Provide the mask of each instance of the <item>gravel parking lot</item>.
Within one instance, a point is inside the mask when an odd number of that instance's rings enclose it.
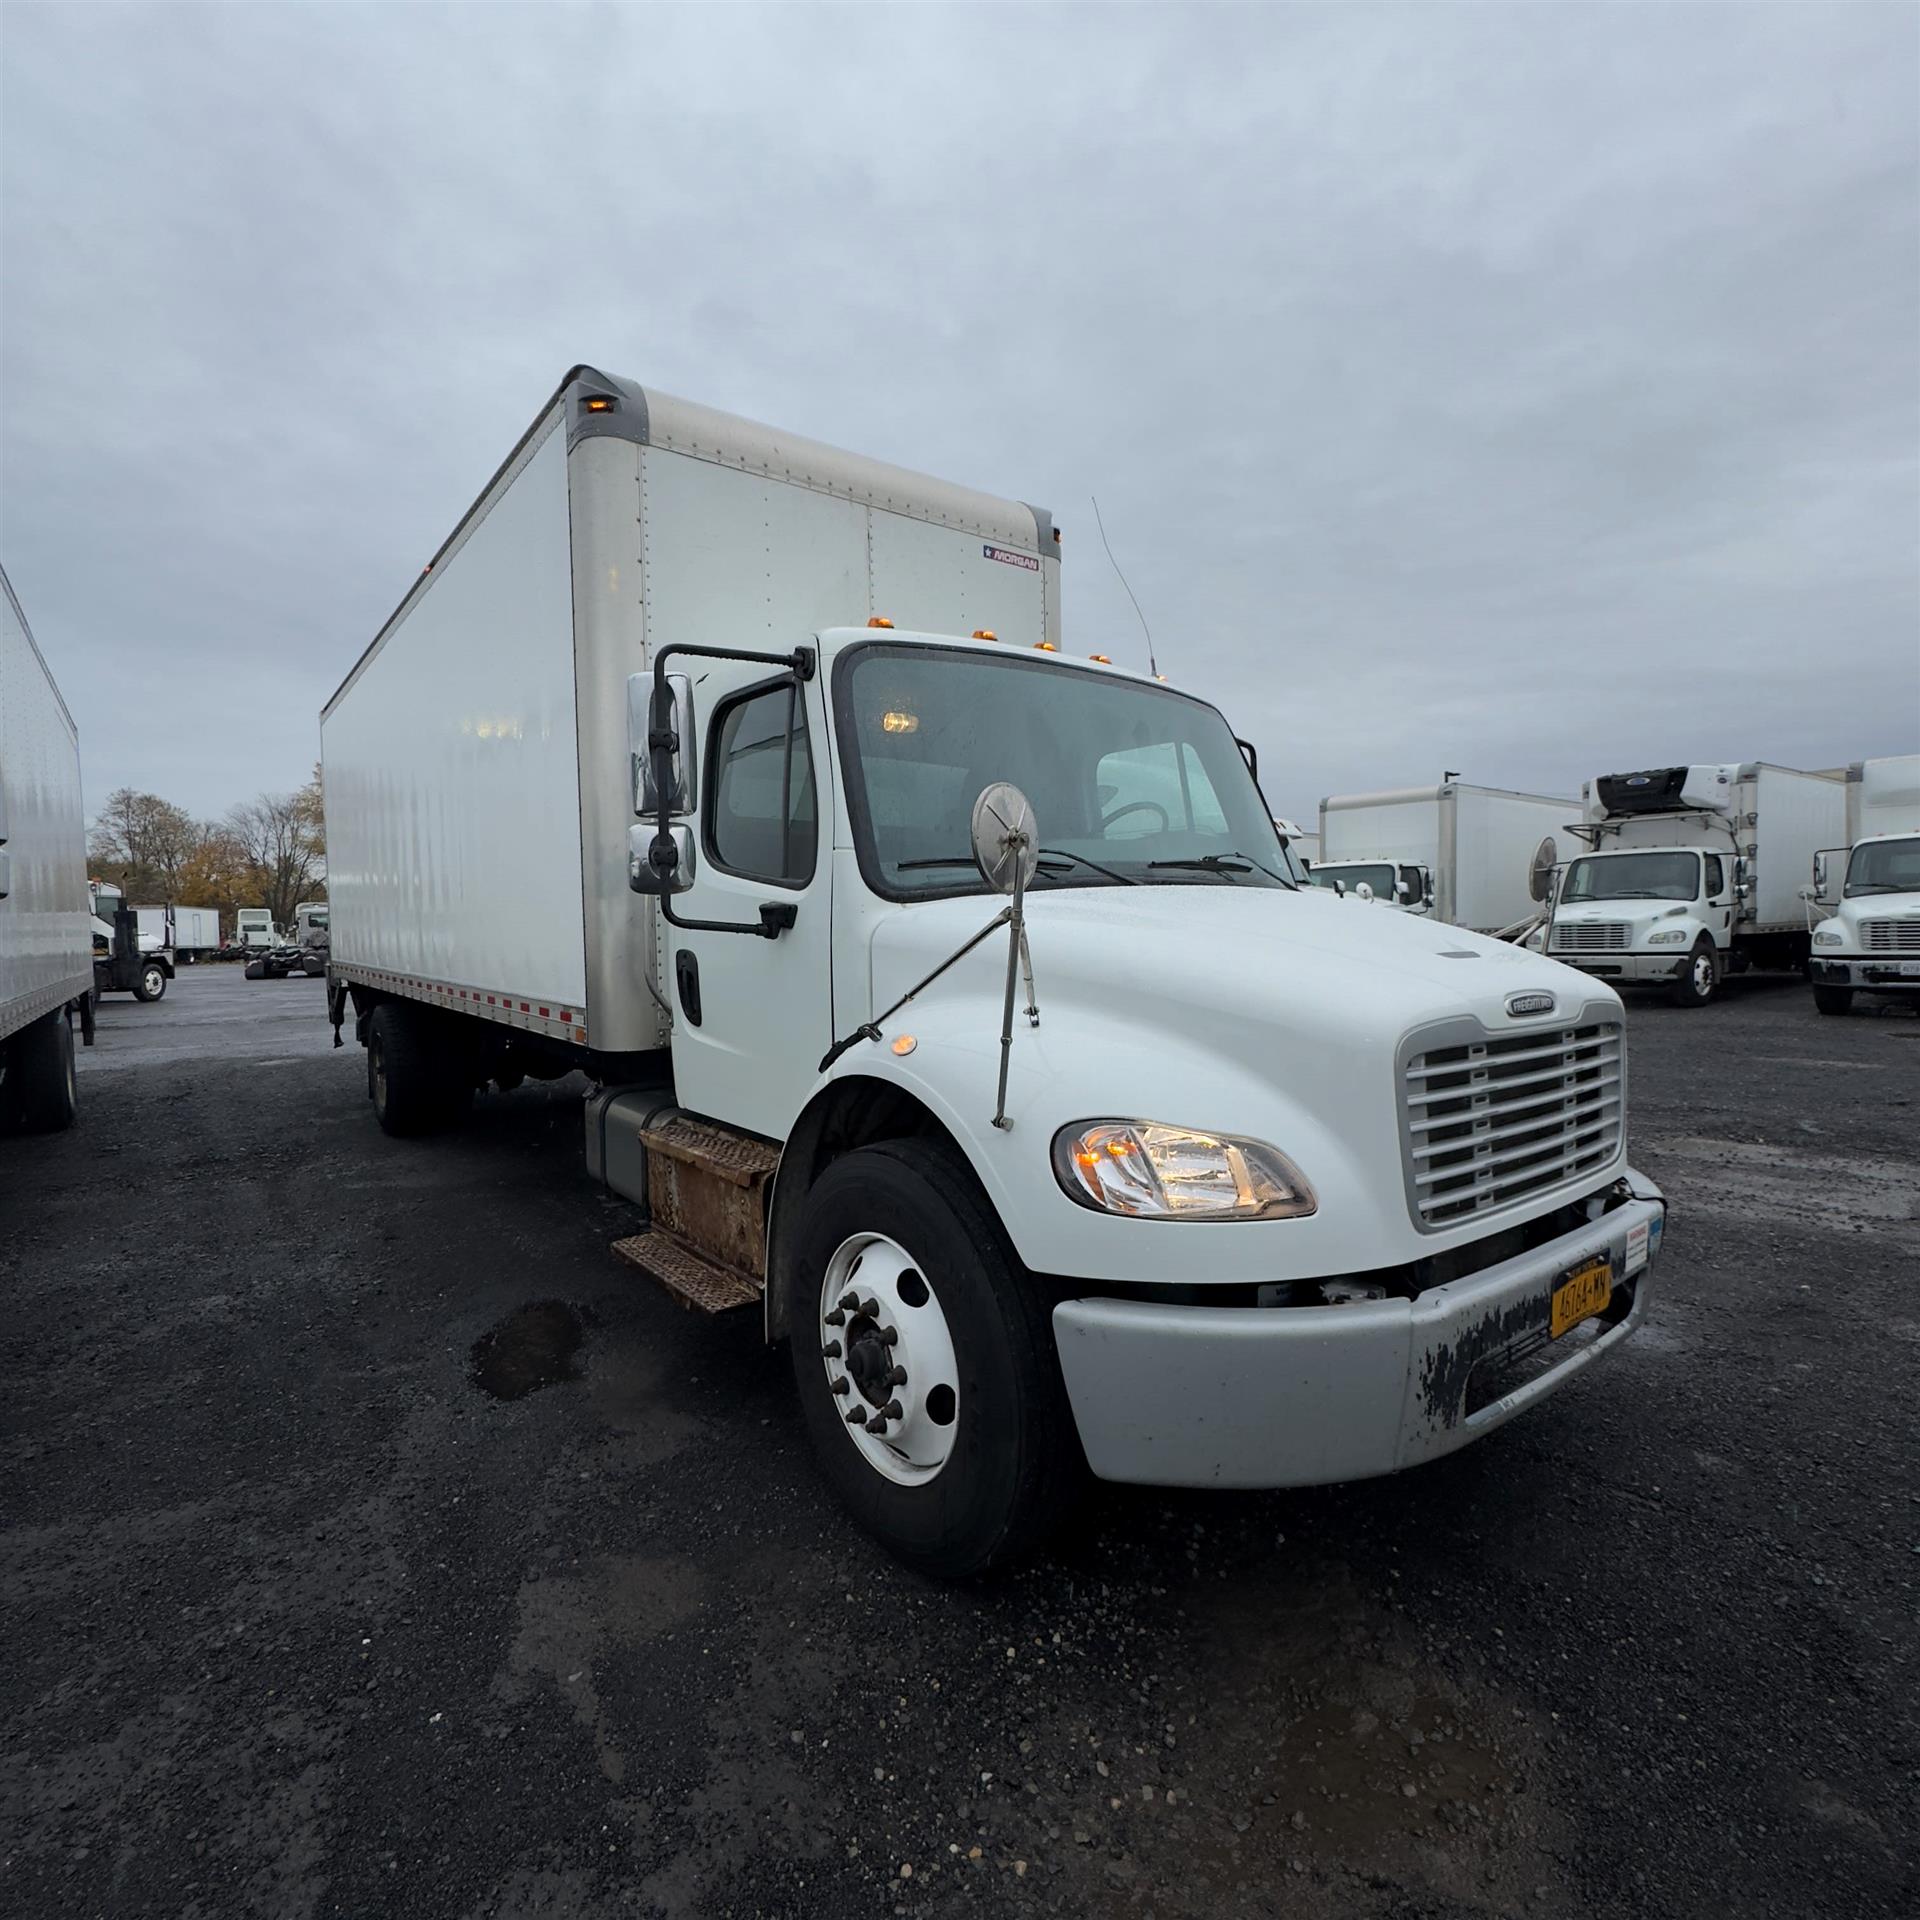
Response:
[[[483,1099],[464,1133],[423,1143],[385,1140],[364,1101],[362,1054],[331,1051],[320,982],[198,968],[153,1006],[106,1001],[70,1135],[0,1142],[0,1647],[0,1907],[16,1915],[1141,1914],[1166,1916],[1905,1915],[1915,1911],[1920,1540],[1920,1021],[1905,1011],[1821,1020],[1802,986],[1737,984],[1709,1011],[1631,1010],[1634,1154],[1673,1201],[1652,1323],[1610,1363],[1478,1447],[1397,1480],[1282,1496],[1103,1491],[1051,1554],[985,1587],[941,1588],[900,1571],[837,1514],[811,1470],[784,1367],[747,1322],[692,1319],[607,1252],[632,1212],[589,1188],[580,1164],[578,1083]]]

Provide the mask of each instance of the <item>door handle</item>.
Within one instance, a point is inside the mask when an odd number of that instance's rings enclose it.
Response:
[[[697,954],[682,948],[675,955],[675,973],[677,993],[682,1012],[691,1026],[698,1027],[702,1022],[702,1011]]]

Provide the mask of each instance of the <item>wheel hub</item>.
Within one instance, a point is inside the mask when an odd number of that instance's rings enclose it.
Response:
[[[958,1429],[959,1371],[952,1336],[938,1298],[905,1248],[885,1236],[863,1232],[847,1238],[828,1261],[820,1289],[819,1338],[828,1387],[858,1451],[879,1474],[897,1484],[921,1484],[938,1474],[950,1457]]]

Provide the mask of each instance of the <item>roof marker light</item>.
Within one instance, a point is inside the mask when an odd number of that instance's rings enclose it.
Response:
[[[894,626],[893,620],[885,617],[876,615],[870,617],[866,624],[870,628],[891,630]]]
[[[1051,652],[1056,652],[1060,650],[1055,642],[1043,641],[1035,644],[1035,650],[1041,650]]]
[[[1103,664],[1112,664],[1111,657],[1104,654],[1095,652],[1087,656],[1091,661]]]
[[[600,413],[614,410],[615,403],[612,398],[604,396],[590,396],[585,401],[585,408],[587,412]]]
[[[998,637],[995,631],[987,629],[973,630],[971,637],[977,640],[981,640],[997,642]]]

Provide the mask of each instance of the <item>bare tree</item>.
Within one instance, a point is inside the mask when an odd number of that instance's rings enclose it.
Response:
[[[110,795],[94,822],[89,841],[89,859],[97,874],[117,881],[131,898],[170,901],[178,899],[205,831],[180,808],[158,796],[122,788]]]
[[[257,899],[281,925],[291,923],[295,907],[323,892],[324,842],[317,803],[311,787],[294,794],[267,795],[231,810],[225,824],[243,855]]]

